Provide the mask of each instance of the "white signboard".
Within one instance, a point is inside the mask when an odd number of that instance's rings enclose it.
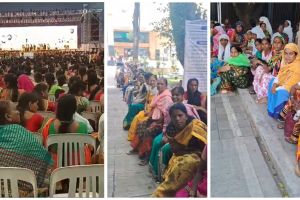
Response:
[[[207,92],[207,42],[207,20],[195,20],[193,21],[186,21],[185,26],[185,43],[184,66],[184,73],[183,86],[186,90],[188,80],[192,78],[198,79],[199,83],[199,92]]]

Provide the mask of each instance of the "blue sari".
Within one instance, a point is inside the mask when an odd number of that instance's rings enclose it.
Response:
[[[277,90],[275,94],[272,93],[272,88],[275,78],[274,78],[272,79],[271,79],[268,90],[268,105],[267,107],[269,116],[270,116],[275,119],[278,119],[280,115],[280,113],[284,107],[288,100],[290,95],[288,91],[284,89]]]

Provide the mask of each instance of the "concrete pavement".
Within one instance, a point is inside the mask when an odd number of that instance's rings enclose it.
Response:
[[[216,95],[211,98],[211,197],[278,197],[283,196],[278,188],[276,180],[273,176],[273,172],[269,168],[262,153],[261,148],[257,140],[255,127],[249,118],[250,118],[240,96],[237,94],[232,94],[228,95]]]
[[[122,99],[122,94],[119,88],[114,87],[113,75],[114,77],[114,67],[112,67],[108,70],[106,70],[108,78],[108,114],[107,145],[108,179],[108,197],[149,197],[156,187],[156,184],[148,171],[148,166],[138,166],[139,160],[137,155],[128,155],[125,153],[132,149],[127,139],[127,135],[128,131],[124,131],[122,127],[122,121],[127,112],[127,105]]]

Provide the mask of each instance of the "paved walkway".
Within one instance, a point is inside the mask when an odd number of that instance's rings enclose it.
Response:
[[[156,187],[156,184],[148,171],[148,166],[138,166],[139,161],[138,156],[134,155],[128,155],[125,153],[132,149],[131,148],[127,139],[127,135],[128,131],[124,131],[122,128],[122,122],[123,118],[126,114],[127,110],[127,105],[122,99],[122,94],[119,89],[115,88],[110,84],[108,91],[108,109],[109,107],[108,116],[108,130],[107,134],[108,156],[107,160],[108,162],[108,197],[149,197],[152,193]]]
[[[280,197],[282,196],[277,186],[272,173],[265,160],[257,140],[255,127],[251,121],[240,96],[237,94],[233,94],[229,95],[216,95],[211,98],[211,182],[211,197]]]

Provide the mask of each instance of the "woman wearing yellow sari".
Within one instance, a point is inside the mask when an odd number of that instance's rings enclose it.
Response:
[[[183,103],[177,103],[172,106],[169,111],[171,118],[171,122],[168,126],[166,131],[166,135],[169,142],[172,150],[174,154],[169,162],[168,167],[164,174],[164,180],[156,189],[152,195],[154,197],[174,197],[179,190],[186,186],[186,185],[195,175],[197,171],[200,166],[201,160],[201,152],[204,148],[207,142],[207,128],[205,124],[199,120],[188,116],[186,108]]]
[[[283,62],[277,77],[273,78],[270,82],[268,92],[268,115],[276,119],[280,119],[280,113],[284,107],[289,98],[290,92],[291,87],[300,81],[300,52],[297,45],[292,43],[288,43],[284,49],[282,62]]]

